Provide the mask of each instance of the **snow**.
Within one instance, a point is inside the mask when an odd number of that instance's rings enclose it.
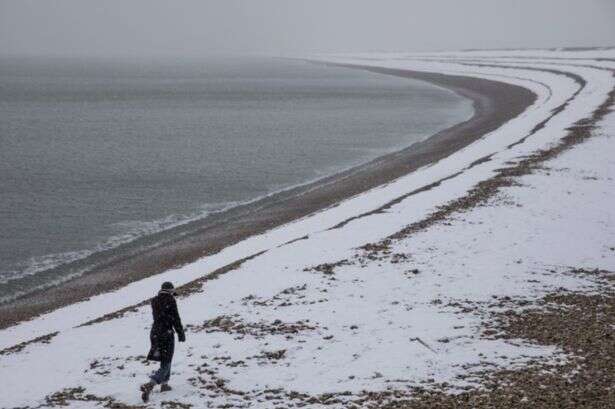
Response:
[[[615,115],[611,112],[593,132],[593,137],[547,162],[545,168],[517,179],[518,185],[507,187],[484,205],[462,212],[391,244],[391,252],[406,255],[400,262],[356,258],[364,253],[356,248],[376,242],[425,217],[445,203],[465,195],[476,184],[493,176],[498,169],[558,142],[572,123],[591,116],[615,85],[613,74],[615,51],[498,50],[426,54],[384,53],[310,56],[313,60],[488,78],[529,88],[539,96],[534,104],[515,119],[445,159],[323,211],[243,241],[196,262],[0,331],[0,350],[58,330],[59,334],[46,343],[35,343],[14,354],[0,355],[0,376],[4,385],[0,407],[35,406],[44,402],[45,396],[66,388],[83,387],[88,393],[130,404],[139,404],[138,387],[155,366],[144,366],[139,357],[148,351],[151,314],[147,306],[121,318],[83,327],[77,325],[151,297],[163,281],[170,280],[179,286],[242,258],[266,251],[217,279],[205,282],[204,292],[177,300],[184,324],[197,326],[220,315],[272,329],[276,320],[310,326],[295,334],[231,333],[188,330],[186,344],[177,344],[172,379],[173,393],[152,395],[152,408],[170,399],[200,407],[234,406],[273,407],[261,392],[276,388],[315,395],[324,393],[399,390],[430,380],[460,386],[467,382],[458,378],[473,365],[515,366],[535,357],[549,359],[563,352],[521,340],[510,341],[481,337],[485,317],[475,312],[460,312],[454,302],[488,303],[496,297],[535,298],[559,288],[595,291],[596,282],[567,273],[573,267],[615,269],[615,206],[615,159],[613,155]],[[462,173],[431,189],[409,197],[386,210],[350,221],[341,228],[329,229],[347,219],[374,210],[399,196],[458,172]],[[567,100],[566,107],[523,143],[505,148],[523,137]],[[351,264],[336,267],[332,276],[308,269],[322,263],[332,263],[348,258]],[[213,384],[222,378],[229,389],[243,391],[246,395],[211,392],[200,387]],[[95,401],[69,401],[70,408],[100,407]],[[284,349],[284,358],[275,361],[257,356]],[[493,153],[491,160],[470,168],[471,162]],[[562,72],[576,74],[587,82],[584,87]],[[199,372],[205,362],[215,375]],[[308,239],[283,244],[307,235]]]

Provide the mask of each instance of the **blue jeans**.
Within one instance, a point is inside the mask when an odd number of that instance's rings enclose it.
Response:
[[[166,383],[169,381],[171,372],[171,361],[166,362],[160,362],[160,368],[151,375],[150,378],[154,383],[159,384]]]

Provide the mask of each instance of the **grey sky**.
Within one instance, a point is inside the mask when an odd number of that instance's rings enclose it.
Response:
[[[91,55],[200,55],[215,52],[244,53],[248,52],[280,54],[317,51],[430,50],[473,48],[584,46],[589,45],[615,45],[615,0],[297,0],[188,0],[184,1],[136,0],[68,0],[46,1],[22,0],[0,0],[0,54]]]

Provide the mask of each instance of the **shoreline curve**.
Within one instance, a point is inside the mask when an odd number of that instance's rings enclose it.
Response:
[[[116,290],[130,283],[192,262],[217,252],[242,240],[332,206],[348,198],[394,180],[428,164],[434,163],[467,146],[520,114],[535,101],[536,95],[526,88],[488,79],[414,71],[339,64],[329,64],[425,81],[450,90],[472,101],[475,113],[471,118],[430,136],[424,141],[415,143],[399,151],[384,155],[366,163],[307,184],[274,194],[202,220],[195,221],[127,244],[119,256],[103,259],[111,254],[101,254],[102,259],[99,266],[81,276],[49,289],[36,291],[0,306],[0,329],[5,329],[18,323],[100,294]],[[174,231],[178,234],[164,242],[160,237]]]

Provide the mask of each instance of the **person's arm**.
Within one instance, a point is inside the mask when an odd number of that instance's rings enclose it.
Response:
[[[152,318],[155,323],[157,317],[156,316],[156,309],[154,303],[155,303],[155,299],[153,297],[150,302],[150,304],[152,312]]]
[[[173,298],[172,303],[173,326],[178,335],[178,339],[181,343],[185,341],[185,334],[181,320],[179,315],[176,301]]]

